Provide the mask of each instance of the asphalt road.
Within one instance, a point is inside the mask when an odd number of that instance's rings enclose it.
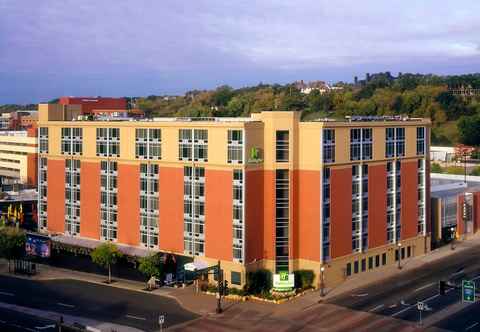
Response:
[[[416,303],[422,300],[430,310],[422,312],[422,319],[461,300],[461,291],[457,288],[448,288],[445,296],[438,295],[438,280],[449,280],[458,287],[463,279],[474,279],[478,288],[480,284],[480,261],[478,257],[480,246],[476,246],[462,251],[410,271],[405,272],[385,280],[380,285],[376,284],[354,290],[350,294],[342,295],[332,299],[327,302],[347,307],[351,309],[365,311],[411,321],[419,321],[419,314]]]
[[[5,276],[0,276],[0,302],[9,303],[39,309],[76,316],[133,327],[147,331],[159,330],[158,319],[160,314],[165,315],[165,321],[164,328],[196,318],[198,316],[183,309],[175,300],[165,297],[132,291],[74,280],[60,280],[34,281]]]
[[[452,331],[466,331],[471,332],[480,331],[480,303],[476,303],[467,306],[462,310],[435,324],[435,326],[440,328],[445,329]]]
[[[54,325],[54,322],[39,317],[31,316],[26,314],[11,310],[0,308],[0,331],[23,332],[27,331],[30,332],[36,331],[53,332],[57,331],[52,324]]]

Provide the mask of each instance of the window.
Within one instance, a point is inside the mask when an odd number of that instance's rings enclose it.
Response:
[[[407,248],[407,257],[411,257],[411,248],[409,245]]]
[[[161,129],[154,129],[136,128],[136,134],[135,153],[137,159],[154,159],[156,160],[161,159]]]
[[[200,167],[184,167],[184,250],[185,254],[197,256],[204,255],[204,242],[205,232],[204,227],[205,217],[204,213],[205,207],[205,193],[204,189],[205,177],[205,169]]]
[[[39,153],[48,153],[48,127],[40,127],[39,130]]]
[[[117,161],[112,161],[102,160],[100,163],[101,189],[100,193],[101,203],[100,210],[101,218],[100,222],[101,238],[102,240],[115,241],[117,240]]]
[[[97,156],[119,157],[120,153],[120,128],[96,128],[96,152]]]
[[[351,263],[347,263],[346,266],[346,274],[347,278],[349,275],[350,277],[352,273],[351,268]]]
[[[372,160],[372,128],[354,128],[350,130],[350,160],[354,161],[359,160]]]
[[[416,149],[417,155],[424,155],[425,153],[425,127],[417,127],[416,130],[416,144],[417,142]]]
[[[365,258],[361,260],[361,270],[363,273],[366,269],[366,260]]]
[[[241,285],[241,273],[239,272],[232,271],[231,274],[231,284],[237,285]]]
[[[204,161],[204,162],[208,161],[208,131],[203,129],[194,129],[194,160],[197,161]]]
[[[355,274],[359,272],[359,263],[360,262],[356,261],[354,263],[354,272]]]
[[[288,162],[289,160],[289,131],[281,130],[280,131],[276,131],[276,161],[279,162]]]
[[[66,159],[65,162],[65,229],[65,233],[74,236],[80,234],[80,160],[70,159]]]
[[[383,253],[382,256],[382,265],[386,265],[387,263],[387,258],[386,253]]]
[[[228,134],[227,155],[227,163],[234,163],[241,164],[243,161],[243,130],[228,130]]]
[[[83,128],[61,128],[61,153],[67,155],[77,155],[75,154],[82,155],[82,146]],[[48,146],[48,141],[47,144]]]
[[[330,217],[330,168],[324,168],[323,171],[322,191],[323,195],[322,222],[322,244],[323,242],[322,251],[322,255],[323,261],[328,261],[330,258],[330,245],[329,241]]]
[[[375,267],[379,267],[380,265],[380,257],[381,256],[377,255],[375,257]]]
[[[289,270],[289,216],[289,170],[280,170],[276,169],[276,196],[275,200],[276,204],[276,213],[275,220],[276,234],[280,234],[282,236],[276,236],[275,240],[276,256],[275,265],[276,263],[276,272]]]
[[[405,128],[396,128],[396,157],[405,156]]]
[[[158,190],[159,186],[159,168],[157,164],[140,164],[140,217],[141,223],[140,227],[141,241],[142,245],[148,248],[155,248],[158,246],[159,232],[158,224],[159,212],[159,194]]]
[[[323,145],[322,143],[323,151],[323,162],[326,163],[331,163],[335,162],[335,130],[333,129],[323,129]]]
[[[373,256],[372,256],[368,258],[368,269],[372,269],[373,267]]]
[[[243,205],[243,170],[239,169],[235,169],[233,172],[233,181],[232,185],[233,191],[233,202],[232,200],[233,208],[233,222],[232,220],[233,228],[233,257],[235,261],[242,263],[243,261],[243,238],[244,228]]]

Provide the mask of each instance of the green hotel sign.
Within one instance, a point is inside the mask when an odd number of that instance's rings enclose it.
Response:
[[[286,271],[282,271],[278,274],[274,274],[273,279],[273,286],[274,290],[279,291],[289,291],[293,289],[294,287],[294,274],[290,274]]]
[[[263,159],[261,157],[261,153],[260,149],[256,147],[252,147],[250,150],[250,154],[249,156],[248,163],[259,163],[263,162]]]

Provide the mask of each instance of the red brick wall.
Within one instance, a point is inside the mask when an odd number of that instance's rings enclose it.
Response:
[[[368,237],[368,246],[370,249],[384,245],[387,243],[387,201],[386,197],[387,187],[387,173],[385,164],[379,165],[372,165],[368,167]]]
[[[81,175],[80,179],[81,183],[80,199],[81,203],[80,211],[81,219],[80,236],[95,239],[100,239],[100,184],[100,162],[91,162],[81,161]]]
[[[184,200],[183,183],[183,168],[165,167],[160,167],[159,176],[159,213],[160,217],[159,222],[159,244],[160,250],[170,252],[183,253],[184,249],[184,237],[183,204]]]
[[[345,168],[337,169],[331,169],[330,183],[331,197],[331,219],[330,223],[331,233],[330,237],[331,249],[331,258],[335,258],[347,255],[352,253],[352,170],[350,166]]]
[[[264,170],[264,188],[263,192],[264,212],[263,219],[264,217],[264,237],[263,241],[264,245],[263,253],[263,257],[267,259],[275,259],[275,196],[276,198],[275,189],[275,171],[269,170]]]
[[[56,160],[48,159],[47,166],[47,217],[48,215],[47,224],[47,229],[53,233],[64,233],[65,229],[65,160]]]
[[[111,109],[126,110],[127,106],[126,99],[124,98],[108,98],[86,97],[61,97],[59,100],[59,104],[66,105],[82,105],[82,114],[92,113],[92,110],[97,109]]]
[[[244,188],[245,192],[245,236],[246,240],[245,249],[246,263],[249,263],[255,260],[259,260],[263,258],[264,239],[263,210],[264,212],[263,203],[264,196],[263,193],[263,170],[253,170],[251,171],[245,171],[245,177],[246,179]]]
[[[233,236],[232,232],[233,226],[232,222],[233,212],[233,174],[232,170],[225,171],[221,170],[212,170],[206,169],[205,176],[205,195],[206,199],[205,206],[205,256],[223,260],[232,261],[233,256],[232,249]]]
[[[118,163],[118,195],[117,193],[118,205],[118,235],[117,233],[118,242],[129,245],[138,246],[140,242],[140,214],[139,209],[140,185],[139,181],[140,177],[138,165],[131,165]]]
[[[320,260],[320,226],[321,222],[320,217],[320,171],[305,171],[297,170],[293,172],[295,181],[292,182],[294,217],[292,221],[293,234],[292,241],[294,245],[293,247],[292,258],[299,258],[318,261]]]
[[[402,161],[401,178],[401,236],[402,240],[417,236],[418,224],[418,181],[417,160],[412,161]]]

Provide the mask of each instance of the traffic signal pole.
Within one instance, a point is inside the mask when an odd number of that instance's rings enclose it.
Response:
[[[221,301],[221,297],[223,282],[223,276],[220,267],[220,261],[219,259],[217,266],[217,304],[216,313],[218,314],[222,313]]]

